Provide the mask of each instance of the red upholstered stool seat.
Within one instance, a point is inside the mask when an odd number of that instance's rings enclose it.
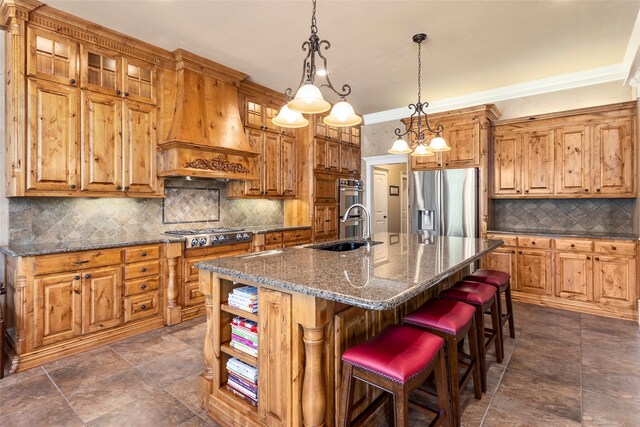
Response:
[[[435,329],[450,335],[456,335],[463,330],[467,330],[475,315],[475,308],[468,304],[452,300],[442,299],[431,299],[424,304],[416,311],[404,317],[403,322],[406,324]]]
[[[478,282],[473,282],[463,281],[457,283],[452,287],[440,293],[440,297],[461,301],[476,305],[481,305],[483,306],[491,303],[495,298],[497,289],[493,286]]]
[[[433,360],[444,343],[443,339],[430,333],[406,326],[392,325],[379,335],[364,343],[353,347],[344,352],[342,357],[343,361],[383,376],[396,382],[403,383],[420,372]]]
[[[497,287],[502,288],[509,285],[510,281],[510,275],[505,272],[494,270],[490,270],[480,269],[475,271],[470,275],[464,277],[463,281],[472,281],[486,283]]]

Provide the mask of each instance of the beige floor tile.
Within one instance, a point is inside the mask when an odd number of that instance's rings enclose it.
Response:
[[[588,427],[637,427],[640,423],[640,404],[634,404],[609,396],[585,391],[583,394],[583,426]]]
[[[13,414],[5,417],[0,417],[0,425],[9,427],[33,427],[37,426],[56,427],[80,427],[85,425],[65,400],[61,393],[55,397],[37,404],[30,405],[19,412]],[[4,414],[3,410],[0,415]]]
[[[136,366],[149,362],[158,357],[176,353],[191,348],[188,344],[172,336],[168,326],[163,329],[139,335],[111,344],[110,347],[130,363]]]
[[[53,383],[45,373],[26,379],[15,384],[0,388],[0,416],[4,417],[23,412],[28,411],[40,404],[46,403],[53,400],[60,400],[62,396]]]
[[[44,374],[45,372],[41,366],[33,368],[17,373],[9,374],[9,363],[5,363],[5,377],[2,379],[0,379],[0,388],[12,385],[30,378],[40,375]]]
[[[525,402],[518,401],[496,395],[493,400],[485,417],[482,426],[485,427],[573,427],[579,427],[581,423],[573,419],[568,419],[555,414],[542,411],[532,407]]]
[[[199,389],[199,375],[189,375],[189,376],[174,382],[164,387],[165,389],[189,408],[193,411],[197,413],[203,412],[205,410],[200,406]]]
[[[200,374],[204,368],[203,352],[188,345],[188,348],[183,350],[166,355],[157,357],[149,362],[138,366],[139,369],[159,384],[164,387],[186,378],[191,378]]]
[[[172,336],[180,340],[185,343],[198,348],[202,348],[204,345],[204,339],[206,331],[206,319],[202,319],[200,322],[190,325],[190,327],[181,329],[171,333]]]
[[[604,394],[636,404],[640,404],[640,372],[638,371],[612,369],[606,366],[584,366],[582,375],[583,381],[583,390],[598,393]]]

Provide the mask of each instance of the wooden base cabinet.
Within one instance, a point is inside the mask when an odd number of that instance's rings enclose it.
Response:
[[[482,268],[493,269],[508,272],[511,276],[514,299],[588,313],[630,319],[634,319],[638,316],[636,304],[639,292],[637,277],[637,244],[631,241],[597,240],[582,238],[558,238],[552,239],[540,237],[488,234],[487,238],[504,240],[506,244],[481,259]],[[533,243],[544,246],[544,249],[532,249]]]
[[[12,372],[20,371],[133,335],[162,327],[165,323],[165,307],[176,303],[173,296],[178,275],[174,267],[182,249],[182,242],[23,257],[2,257],[7,287],[6,340]]]

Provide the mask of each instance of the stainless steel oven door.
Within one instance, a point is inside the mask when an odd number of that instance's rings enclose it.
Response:
[[[352,205],[358,203],[363,204],[363,190],[354,188],[344,187],[340,187],[340,215],[343,216],[347,208]],[[350,216],[354,216],[358,217],[361,216],[360,209],[356,208],[350,212]]]
[[[344,223],[341,219],[340,221],[339,238],[361,238],[362,236],[363,218],[351,218]]]

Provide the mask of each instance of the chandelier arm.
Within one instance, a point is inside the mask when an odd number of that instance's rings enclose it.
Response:
[[[302,50],[308,53],[303,60],[303,67],[302,76],[299,84],[298,89],[306,82],[312,80],[312,76],[310,70],[309,60],[313,52],[310,41],[305,41],[302,45]]]
[[[317,53],[319,57],[323,60],[323,65],[326,72],[325,77],[326,83],[320,86],[323,87],[327,87],[333,91],[337,95],[341,98],[346,98],[351,92],[351,87],[347,84],[343,84],[341,92],[335,89],[333,85],[330,80],[327,65],[327,59],[322,53],[320,49],[328,50],[331,46],[329,41],[323,40],[318,43],[318,49]]]
[[[440,135],[444,130],[444,126],[441,124],[439,124],[434,128],[431,127],[428,121],[428,114],[425,109],[429,106],[429,102],[425,102],[421,104],[420,103],[420,108],[419,115],[420,113],[424,115],[425,121],[424,119],[426,129],[430,132],[430,133]]]

